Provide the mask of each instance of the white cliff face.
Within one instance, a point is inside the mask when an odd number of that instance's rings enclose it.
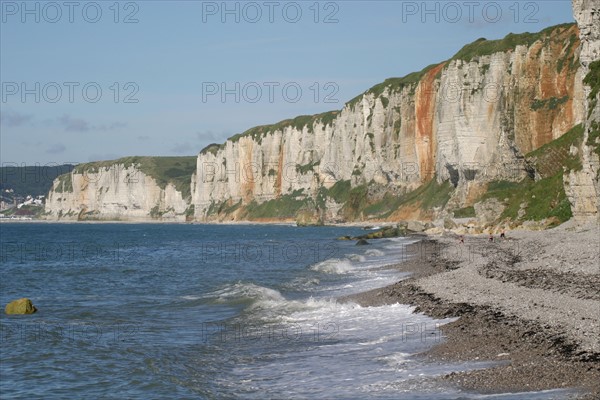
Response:
[[[593,152],[593,147],[588,145],[590,133],[594,124],[600,124],[600,93],[596,97],[594,106],[589,98],[591,89],[587,84],[584,88],[584,115],[587,116],[584,127],[584,137],[581,149],[575,150],[580,153],[582,161],[582,169],[578,171],[570,171],[565,180],[565,189],[571,203],[574,217],[580,219],[600,219],[600,161],[598,155]],[[600,60],[600,3],[596,0],[573,0],[573,7],[574,15],[578,25],[581,44],[580,54],[581,72],[582,77],[586,76],[590,69],[590,64]]]
[[[64,176],[56,180],[46,202],[45,210],[50,219],[95,220],[122,220],[141,221],[155,219],[181,221],[185,220],[185,214],[188,203],[172,184],[166,184],[164,189],[159,186],[155,179],[145,174],[133,165],[114,164],[108,167],[102,167],[93,172],[77,173],[75,169],[68,177]]]
[[[389,85],[381,90],[368,92],[336,113],[314,118],[306,123],[296,120],[252,131],[246,135],[228,140],[224,145],[206,150],[199,154],[192,198],[197,220],[210,219],[211,205],[226,202],[230,204],[268,201],[284,195],[316,197],[321,187],[331,188],[336,182],[350,180],[353,188],[363,184],[384,186],[387,191],[399,194],[412,190],[435,177],[438,182],[449,181],[458,189],[451,200],[456,207],[463,205],[490,180],[518,180],[524,176],[523,155],[557,138],[584,119],[584,94],[576,59],[578,46],[577,29],[573,24],[555,28],[552,40],[538,41],[509,51],[476,57],[469,61],[456,60],[440,64],[430,69],[415,81]],[[334,218],[340,206],[327,201],[327,216]]]
[[[574,3],[581,30],[582,45],[580,49],[579,28],[572,24],[557,26],[538,35],[531,34],[521,45],[491,54],[477,55],[479,42],[465,47],[464,55],[403,78],[391,79],[375,87],[345,105],[342,110],[314,116],[303,116],[273,125],[254,128],[225,142],[203,150],[195,160],[184,161],[133,157],[127,162],[102,162],[83,174],[81,168],[56,180],[47,200],[46,211],[50,218],[145,220],[184,220],[190,216],[198,220],[221,219],[278,218],[270,207],[250,216],[249,211],[271,200],[282,200],[281,208],[292,209],[306,221],[323,220],[362,219],[361,211],[369,204],[360,201],[365,195],[380,200],[390,193],[393,198],[435,182],[433,189],[454,187],[446,207],[450,210],[473,205],[492,181],[520,181],[527,173],[523,156],[559,137],[577,124],[585,122],[589,105],[582,81],[591,60],[598,56],[598,12],[589,11],[596,3],[579,0]],[[584,155],[582,171],[566,174],[565,187],[575,215],[595,212],[598,203],[597,158],[588,146],[572,150]],[[422,218],[417,206],[381,218]],[[433,205],[435,217],[443,217],[446,210]],[[600,113],[596,108],[590,115],[597,120]],[[179,190],[172,184],[174,176]]]
[[[591,62],[600,59],[600,3],[596,0],[572,0],[574,16],[580,31],[581,49],[580,60],[582,65],[587,68]]]

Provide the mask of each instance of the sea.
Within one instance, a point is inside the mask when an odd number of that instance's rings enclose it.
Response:
[[[39,311],[29,316],[0,315],[0,399],[433,399],[562,399],[564,391],[486,395],[462,391],[438,378],[448,373],[491,366],[485,362],[449,363],[426,360],[418,354],[445,340],[443,325],[453,320],[437,320],[415,312],[413,307],[401,304],[371,307],[337,301],[340,297],[385,286],[403,279],[407,274],[385,267],[414,256],[405,249],[415,238],[392,238],[371,241],[370,245],[356,246],[354,241],[337,240],[341,236],[365,233],[359,227],[302,227],[275,225],[129,224],[125,223],[0,223],[0,298],[2,307],[12,300],[28,296]]]

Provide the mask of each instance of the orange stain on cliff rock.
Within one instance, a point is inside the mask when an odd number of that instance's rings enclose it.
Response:
[[[240,139],[241,150],[243,149],[245,153],[244,161],[242,162],[240,174],[241,184],[241,194],[245,200],[249,202],[253,199],[254,193],[254,180],[258,178],[255,176],[255,172],[252,166],[254,165],[252,157],[253,157],[253,149],[254,141],[251,139],[245,140],[243,145]]]
[[[402,205],[395,211],[392,214],[387,220],[389,221],[408,220],[416,220],[431,221],[433,216],[433,210],[426,210],[422,208],[421,200],[417,202],[409,204]]]
[[[433,135],[434,117],[436,94],[434,83],[437,75],[445,65],[445,63],[441,63],[427,72],[420,81],[417,88],[415,96],[415,120],[416,118],[415,143],[417,156],[421,173],[421,180],[426,181],[432,178],[434,169],[433,166],[435,159],[436,144]]]
[[[282,188],[282,182],[283,168],[284,162],[283,144],[284,143],[280,143],[279,150],[278,168],[277,173],[277,178],[275,184],[275,192],[277,197],[281,196]],[[283,142],[283,138],[282,137],[282,142]]]
[[[576,25],[556,35],[551,42],[539,42],[530,48],[524,67],[526,76],[530,78],[533,82],[529,96],[523,96],[517,106],[524,124],[521,130],[517,132],[517,142],[522,153],[527,153],[538,148],[555,139],[554,135],[564,133],[575,124],[577,117],[574,112],[575,78],[577,67],[573,68],[570,65],[576,51],[579,47],[578,30]],[[532,109],[533,101],[547,102],[536,110]],[[566,95],[568,99],[564,103],[549,105],[551,100],[557,101],[562,100]],[[570,47],[568,45],[572,35],[578,37]],[[559,73],[559,61],[563,63]],[[564,52],[568,47],[569,53]]]

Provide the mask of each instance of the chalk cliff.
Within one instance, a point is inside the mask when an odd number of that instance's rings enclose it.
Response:
[[[189,184],[195,165],[195,157],[131,157],[123,159],[78,165],[70,174],[63,175],[56,179],[46,201],[45,210],[48,219],[85,220],[137,220],[141,221],[154,219],[174,221],[184,221],[190,214],[189,206],[190,194]]]
[[[222,143],[209,145],[197,157],[137,157],[80,165],[69,174],[57,178],[47,199],[46,210],[48,218],[146,220],[196,220],[201,221],[250,220],[267,221],[294,220],[303,224],[365,220],[434,220],[450,227],[449,217],[470,219],[480,226],[546,220],[556,223],[574,216],[588,219],[598,214],[598,94],[594,63],[598,58],[598,13],[595,1],[574,0],[573,7],[578,24],[563,24],[535,33],[511,34],[499,40],[480,39],[464,47],[453,58],[400,78],[391,78],[346,103],[342,109],[253,128]]]
[[[584,96],[585,122],[582,144],[572,149],[582,159],[582,169],[575,171],[570,171],[566,176],[566,186],[574,217],[581,219],[600,219],[600,93],[599,89],[600,83],[600,2],[593,0],[573,0],[573,9],[575,18],[579,27],[581,46],[580,55],[581,69],[584,80],[585,98]]]
[[[195,187],[192,198],[198,220],[294,218],[301,212],[329,221],[342,220],[415,218],[419,219],[439,217],[447,210],[469,207],[485,193],[490,182],[503,181],[520,181],[530,173],[525,155],[558,138],[584,119],[584,95],[579,58],[579,32],[576,24],[565,24],[532,34],[510,35],[499,41],[479,40],[463,48],[451,59],[402,78],[389,79],[347,103],[342,110],[311,116],[303,116],[275,124],[253,128],[228,140],[224,144],[207,146],[198,156]],[[430,199],[434,193],[446,192],[435,204],[408,202],[409,194],[420,187]]]

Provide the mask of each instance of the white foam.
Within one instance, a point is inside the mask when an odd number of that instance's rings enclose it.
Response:
[[[389,366],[398,368],[404,365],[410,361],[411,354],[403,352],[396,352],[380,358],[384,362]]]
[[[372,257],[374,256],[381,257],[379,256],[384,256],[385,254],[384,252],[378,249],[368,249],[365,254]]]
[[[202,298],[202,296],[190,295],[187,295],[179,297],[184,300],[198,300]]]
[[[261,300],[284,301],[285,299],[279,291],[261,286],[251,283],[245,283],[239,282],[232,285],[228,285],[223,288],[213,292],[208,295],[210,297],[215,297],[217,301],[226,302],[238,300]]]
[[[332,258],[318,263],[311,266],[310,269],[314,271],[331,274],[345,274],[354,269],[350,261],[346,259]]]
[[[363,389],[406,379],[410,375],[416,376],[430,373],[426,366],[411,360],[411,354],[426,345],[415,328],[430,327],[439,322],[420,314],[413,314],[414,307],[397,304],[378,307],[362,307],[353,303],[339,303],[333,299],[312,299],[302,302],[302,309],[282,315],[274,332],[287,332],[286,341],[279,347],[276,359],[253,364],[251,369],[237,363],[233,373],[251,374],[258,391],[270,390],[274,393],[286,393],[292,397],[309,397],[318,391],[325,391],[333,397],[347,398],[355,395]],[[381,387],[378,392],[391,393],[393,389]],[[273,370],[286,372],[274,375]],[[295,335],[299,339],[288,340]],[[359,393],[368,397],[368,392]],[[273,346],[279,345],[276,339]],[[429,346],[434,342],[429,339]],[[336,389],[331,391],[332,384]]]
[[[351,254],[347,256],[348,259],[355,262],[364,262],[366,261],[366,257],[362,255],[356,254]]]

